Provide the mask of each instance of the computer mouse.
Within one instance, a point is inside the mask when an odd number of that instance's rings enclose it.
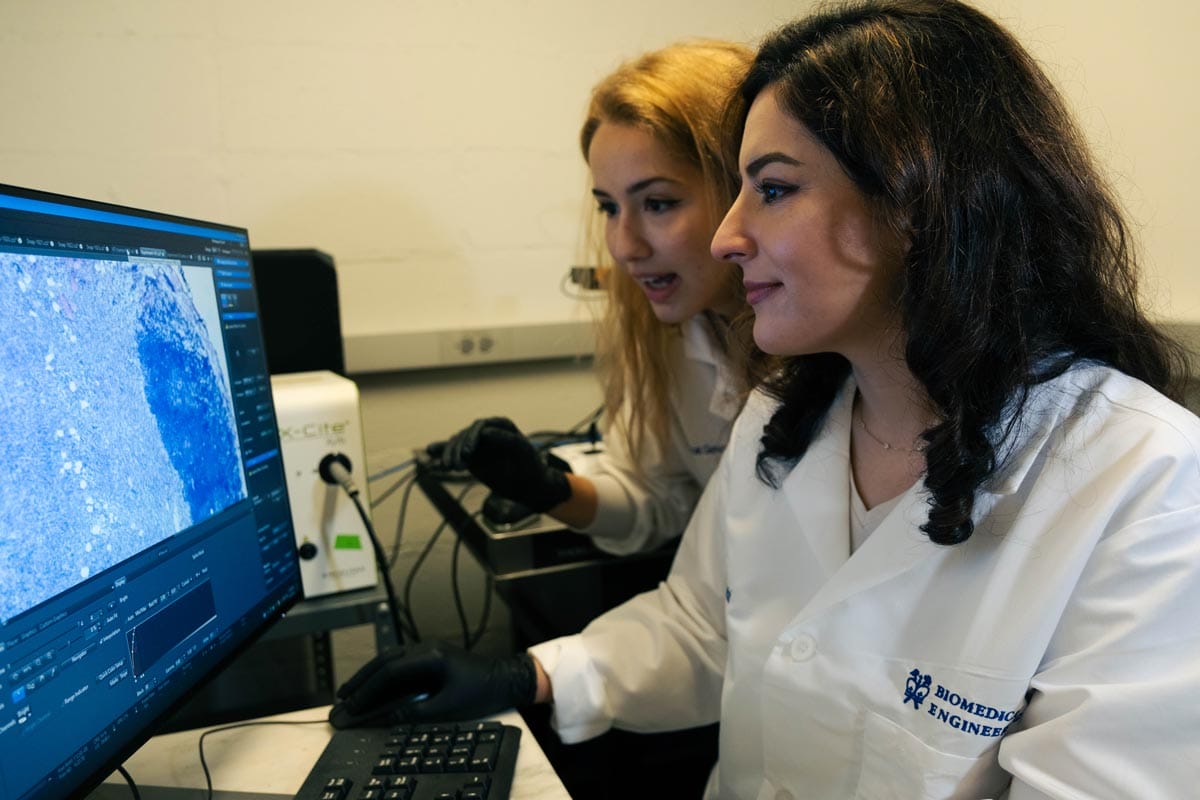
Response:
[[[335,729],[343,729],[367,727],[386,727],[405,723],[409,718],[408,707],[431,697],[427,692],[395,699],[375,706],[362,713],[353,713],[344,701],[336,703],[331,709],[329,715],[329,722]]]

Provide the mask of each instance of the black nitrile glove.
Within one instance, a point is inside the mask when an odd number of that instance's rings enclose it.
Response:
[[[412,722],[472,720],[512,708],[532,704],[536,694],[536,670],[532,658],[526,653],[503,657],[476,655],[445,644],[434,642],[414,645],[405,652],[391,652],[377,657],[364,666],[337,691],[339,702],[331,709],[329,721],[336,728],[387,726]]]
[[[445,442],[432,445],[427,449],[436,467],[449,471],[466,469],[477,479],[501,496],[517,502],[536,512],[544,512],[571,498],[571,488],[566,476],[570,469],[567,463],[549,453],[540,453],[511,420],[503,417],[493,417],[478,420]]]

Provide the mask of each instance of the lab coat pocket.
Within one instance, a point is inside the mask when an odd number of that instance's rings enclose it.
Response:
[[[1005,779],[996,762],[996,748],[992,748],[978,757],[972,758],[945,753],[932,748],[898,724],[874,712],[867,712],[864,724],[861,770],[854,798],[858,800],[962,800],[992,796]]]

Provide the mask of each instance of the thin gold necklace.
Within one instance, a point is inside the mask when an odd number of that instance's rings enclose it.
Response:
[[[889,443],[874,434],[866,425],[860,396],[856,398],[854,409],[857,413],[859,427],[873,440],[886,450],[910,453],[920,452],[922,448],[908,448],[896,446]]]

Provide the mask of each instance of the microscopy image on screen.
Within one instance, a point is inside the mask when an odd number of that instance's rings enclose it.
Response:
[[[213,285],[208,271],[161,262],[135,263],[0,253],[0,466],[0,620],[5,620],[237,502],[247,496]]]

